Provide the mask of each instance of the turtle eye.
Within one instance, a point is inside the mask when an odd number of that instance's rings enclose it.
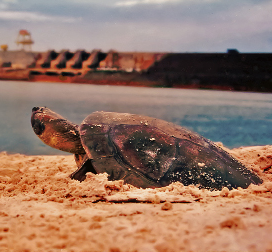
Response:
[[[39,120],[38,119],[34,119],[33,121],[32,119],[32,127],[36,135],[38,135],[42,134],[45,129],[45,125]]]
[[[32,112],[37,112],[35,111],[42,112],[43,112],[43,107],[39,108],[41,107],[33,107]],[[44,108],[46,108],[45,106]]]
[[[32,112],[35,112],[39,110],[41,108],[37,107],[33,107],[32,110]]]

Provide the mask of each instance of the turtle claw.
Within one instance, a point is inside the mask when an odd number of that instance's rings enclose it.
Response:
[[[92,163],[90,159],[88,159],[83,165],[70,175],[70,178],[73,179],[77,180],[81,182],[85,180],[86,178],[86,174],[87,172],[91,172],[95,174],[97,174],[97,173],[94,169],[92,165]]]

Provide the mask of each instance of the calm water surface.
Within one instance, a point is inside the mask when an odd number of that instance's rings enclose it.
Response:
[[[66,154],[43,144],[35,135],[30,124],[31,109],[35,106],[46,106],[72,121],[78,124],[89,114],[97,110],[136,113],[164,119],[189,128],[214,141],[219,141],[230,148],[242,146],[272,144],[272,94],[217,91],[150,88],[107,86],[49,83],[37,83],[0,81],[0,151],[7,151],[12,153],[35,154]]]

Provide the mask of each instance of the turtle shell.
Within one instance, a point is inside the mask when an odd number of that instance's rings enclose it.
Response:
[[[92,159],[92,164],[97,173],[101,173],[105,172],[109,174],[109,180],[115,180],[122,179],[127,183],[131,184],[138,187],[159,187],[168,185],[173,182],[179,181],[185,185],[193,184],[198,185],[203,188],[214,189],[221,189],[222,187],[235,188],[239,187],[246,188],[251,183],[258,184],[262,182],[257,175],[251,172],[245,167],[222,149],[210,141],[197,134],[182,127],[166,121],[145,116],[124,113],[104,112],[94,112],[84,119],[80,127],[80,132],[82,144],[89,158]]]

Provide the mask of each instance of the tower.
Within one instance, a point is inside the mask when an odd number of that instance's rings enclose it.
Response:
[[[20,48],[24,50],[29,49],[30,52],[31,50],[31,46],[34,42],[31,38],[31,33],[26,30],[20,30],[18,34],[18,36],[16,42],[19,48],[20,45],[22,47]]]

